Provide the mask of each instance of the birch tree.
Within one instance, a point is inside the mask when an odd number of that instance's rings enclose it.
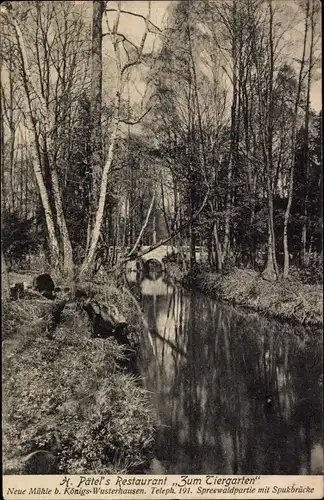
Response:
[[[153,25],[150,20],[151,8],[151,2],[148,0],[148,11],[146,16],[144,16],[122,9],[122,2],[118,1],[117,8],[109,8],[109,3],[105,11],[105,16],[107,32],[103,35],[108,37],[112,45],[116,67],[116,86],[114,98],[114,110],[110,125],[111,131],[110,142],[106,161],[103,167],[99,189],[98,206],[95,216],[88,249],[80,270],[80,276],[91,274],[95,259],[95,255],[100,236],[100,233],[103,221],[109,175],[112,167],[119,130],[119,126],[123,118],[121,114],[122,95],[125,85],[129,78],[129,73],[133,67],[139,65],[142,61],[146,39]],[[124,34],[119,31],[120,19],[121,15],[125,15],[131,18],[135,16],[142,18],[144,24],[143,33],[140,41],[137,46],[130,42]],[[113,11],[115,15],[113,23],[110,22],[109,17]]]
[[[309,146],[310,138],[309,129],[310,123],[310,101],[311,89],[313,78],[313,69],[315,58],[314,52],[316,44],[316,16],[319,12],[319,8],[317,4],[316,0],[311,0],[311,5],[309,4],[309,0],[307,0],[305,11],[305,32],[306,30],[306,21],[309,11],[310,35],[307,71],[307,82],[306,99],[305,114],[304,137],[303,157],[304,167],[304,184],[305,194],[304,196],[303,219],[301,235],[301,263],[303,267],[307,265],[306,253],[307,241],[307,228],[308,206],[309,188],[308,188],[310,164],[310,150]]]
[[[283,234],[284,256],[284,262],[283,277],[287,279],[289,272],[289,257],[288,234],[288,226],[293,196],[294,180],[294,171],[296,155],[296,145],[299,107],[301,103],[303,81],[305,77],[306,55],[309,29],[311,5],[310,4],[310,0],[307,0],[305,12],[303,46],[301,58],[299,66],[297,90],[295,98],[293,118],[291,132],[291,150],[289,170],[288,198],[284,218]],[[311,66],[307,69],[311,74]],[[311,52],[313,51],[312,42],[311,43]],[[309,59],[312,60],[312,55]]]
[[[3,59],[5,62],[4,66],[8,68],[7,75],[7,82],[1,81],[1,98],[3,122],[2,127],[6,126],[9,132],[9,139],[7,143],[3,143],[2,155],[6,155],[6,175],[3,179],[4,185],[4,201],[10,211],[14,211],[15,207],[15,153],[17,146],[17,139],[19,124],[21,117],[20,105],[21,103],[21,93],[13,74],[15,61],[14,60],[13,48],[11,44],[4,43],[3,50]],[[3,142],[4,140],[4,130],[3,132]]]
[[[8,5],[1,6],[1,13],[6,17],[8,24],[12,26],[14,32],[19,55],[19,60],[21,67],[21,71],[26,102],[24,113],[25,122],[29,137],[29,153],[33,163],[33,168],[43,207],[48,233],[48,241],[53,264],[60,265],[60,252],[59,245],[55,230],[54,218],[44,180],[39,156],[37,152],[35,143],[37,142],[35,132],[36,120],[33,111],[33,96],[35,93],[31,77],[29,63],[26,50],[25,41],[21,30],[19,24],[12,11],[12,7]]]
[[[66,133],[71,127],[71,119],[79,93],[76,86],[84,83],[86,65],[82,65],[81,61],[84,56],[85,32],[82,17],[69,9],[65,2],[31,2],[16,10],[5,5],[2,10],[13,35],[12,43],[16,46],[18,67],[14,77],[20,82],[24,97],[24,105],[21,109],[28,134],[28,148],[44,212],[48,236],[48,241],[52,264],[68,276],[73,276],[73,254],[64,212],[61,180],[63,158],[66,154]],[[28,17],[30,25],[24,21]]]
[[[104,9],[106,4],[106,0],[93,0],[92,30],[91,67],[91,87],[90,92],[91,114],[91,138],[90,142],[91,154],[91,173],[92,177],[91,198],[91,213],[89,219],[89,223],[87,243],[88,248],[90,241],[91,227],[94,221],[96,212],[98,208],[98,203],[100,180],[102,169],[103,156],[102,143],[102,74],[103,70],[102,65],[102,43],[103,39],[102,28]]]

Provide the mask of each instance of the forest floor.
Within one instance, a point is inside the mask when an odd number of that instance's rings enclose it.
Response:
[[[241,307],[258,312],[269,317],[313,327],[321,327],[323,323],[323,289],[321,284],[307,284],[295,276],[287,280],[280,280],[272,282],[265,280],[260,274],[252,270],[234,268],[230,273],[222,275],[215,273],[198,270],[185,274],[181,272],[176,265],[170,265],[167,272],[171,278],[187,287],[193,287],[210,297]]]
[[[78,474],[139,472],[148,468],[154,444],[154,423],[149,399],[138,378],[125,369],[125,355],[124,348],[111,339],[91,339],[91,327],[87,314],[79,311],[76,301],[68,301],[59,319],[53,325],[53,302],[37,294],[35,297],[2,303],[3,401],[3,464],[5,473],[25,474],[28,469],[28,458],[34,451],[45,450],[54,455],[58,473]],[[95,300],[116,305],[132,327],[133,338],[143,333],[143,323],[140,313],[127,290],[110,283],[82,286],[89,296]],[[32,275],[24,274],[11,274],[10,281],[32,281]]]

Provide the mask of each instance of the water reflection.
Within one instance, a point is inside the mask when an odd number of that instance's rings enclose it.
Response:
[[[155,463],[158,464],[159,473],[230,474],[321,474],[323,470],[323,449],[321,441],[321,414],[322,410],[321,381],[322,366],[319,346],[306,345],[286,327],[261,319],[256,315],[244,315],[230,307],[211,300],[195,291],[189,292],[179,288],[168,286],[161,277],[155,282],[146,278],[139,284],[133,283],[133,291],[141,302],[151,333],[150,353],[141,367],[145,387],[152,392],[152,398],[156,411],[158,426]]]

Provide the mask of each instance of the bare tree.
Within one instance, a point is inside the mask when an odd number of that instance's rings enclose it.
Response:
[[[80,270],[80,276],[91,273],[94,263],[96,250],[100,236],[100,232],[103,220],[107,191],[108,177],[113,163],[116,144],[119,130],[119,126],[122,119],[121,113],[122,93],[129,76],[129,71],[135,66],[141,63],[145,44],[151,25],[150,19],[151,7],[150,0],[148,3],[148,12],[146,16],[141,16],[144,22],[144,30],[139,45],[135,46],[127,40],[125,36],[119,32],[119,27],[120,15],[125,14],[131,16],[136,16],[136,14],[126,11],[121,8],[121,1],[119,1],[116,9],[111,9],[107,8],[105,12],[107,28],[107,34],[112,44],[115,58],[117,73],[117,80],[114,101],[114,109],[110,124],[111,130],[110,142],[106,161],[102,171],[98,203],[98,208],[95,215],[94,225],[91,234],[90,242],[86,256]],[[112,28],[109,24],[108,14],[113,11],[115,12],[115,18]],[[130,44],[133,50],[125,50],[125,43],[128,48]]]
[[[33,102],[34,88],[32,82],[24,38],[18,22],[12,12],[8,13],[7,6],[3,6],[1,11],[7,18],[9,23],[13,28],[15,35],[18,49],[26,101],[26,108],[24,111],[24,116],[29,135],[29,150],[33,163],[34,174],[37,182],[42,203],[44,210],[45,217],[48,233],[49,246],[54,265],[59,265],[60,261],[60,255],[59,244],[56,235],[53,213],[50,204],[48,193],[45,184],[42,171],[42,166],[40,162],[39,156],[35,146],[37,139],[35,132],[36,120],[34,116]]]
[[[290,172],[289,173],[288,198],[287,204],[284,216],[283,238],[284,250],[284,264],[283,277],[287,279],[289,272],[289,258],[288,235],[288,226],[292,202],[293,196],[294,176],[294,172],[296,153],[297,122],[298,118],[298,113],[301,101],[302,91],[302,86],[305,75],[306,53],[310,16],[310,0],[307,0],[305,16],[304,32],[303,49],[299,68],[297,90],[295,98],[294,110],[291,133],[291,156],[289,168]],[[309,72],[311,72],[311,68],[309,68]]]
[[[91,228],[98,206],[99,189],[102,170],[103,155],[102,146],[102,55],[102,43],[103,39],[102,28],[103,17],[106,1],[104,0],[93,0],[92,31],[91,66],[91,93],[90,97],[91,109],[91,171],[92,177],[91,200],[91,213],[89,219],[87,246],[89,245],[90,241]]]
[[[73,255],[63,207],[62,186],[58,178],[65,178],[61,175],[66,151],[66,133],[79,93],[76,86],[84,83],[84,68],[80,62],[83,57],[85,39],[81,13],[76,18],[65,2],[49,3],[38,2],[33,5],[22,6],[21,11],[4,7],[3,11],[14,36],[13,45],[16,49],[18,66],[15,76],[20,83],[24,94],[24,105],[21,109],[28,135],[28,148],[45,216],[50,253],[53,264],[65,274],[72,277],[73,273]],[[22,30],[19,19],[20,15],[28,15],[31,21],[30,25],[25,23]]]
[[[8,128],[9,131],[8,152],[6,163],[7,179],[3,179],[6,184],[5,192],[8,196],[7,203],[10,210],[15,210],[15,188],[14,184],[15,172],[15,152],[17,144],[17,134],[19,123],[21,118],[20,105],[19,87],[15,81],[13,72],[15,63],[14,61],[13,48],[11,44],[6,44],[7,49],[5,54],[3,54],[6,66],[8,69],[6,76],[7,76],[7,82],[1,81],[1,98],[4,122]],[[4,148],[1,154],[5,154]]]
[[[301,241],[301,262],[304,267],[307,263],[306,255],[307,239],[307,227],[308,205],[308,182],[310,158],[309,145],[309,133],[310,111],[310,98],[312,82],[312,77],[314,61],[315,35],[317,6],[316,8],[316,0],[311,0],[310,25],[310,31],[309,54],[308,58],[307,83],[305,117],[304,134],[304,150],[303,148],[304,155],[303,159],[304,163],[304,185],[305,189],[304,204],[304,208]],[[307,0],[306,7],[306,17],[308,11],[310,8],[308,0]],[[305,30],[306,32],[306,25]]]

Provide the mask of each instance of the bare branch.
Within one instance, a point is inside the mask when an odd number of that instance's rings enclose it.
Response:
[[[130,120],[120,119],[120,122],[129,125],[135,125],[139,123],[151,110],[153,108],[149,107],[137,120],[132,121]]]
[[[143,17],[143,15],[128,11],[122,9],[120,12],[121,13],[129,15],[143,19],[146,23],[147,19],[144,15]],[[162,30],[160,28],[150,21],[149,20],[149,25],[151,25],[157,30],[161,33],[162,33]],[[106,9],[106,12],[117,12],[118,10],[119,9],[109,8],[111,9]]]
[[[132,42],[123,34],[118,32],[117,32],[114,34],[122,39],[120,40],[116,40],[118,44],[119,41],[125,41],[131,45],[137,50],[138,50],[138,47]],[[111,32],[108,32],[101,35],[104,36],[102,37],[111,35]]]

